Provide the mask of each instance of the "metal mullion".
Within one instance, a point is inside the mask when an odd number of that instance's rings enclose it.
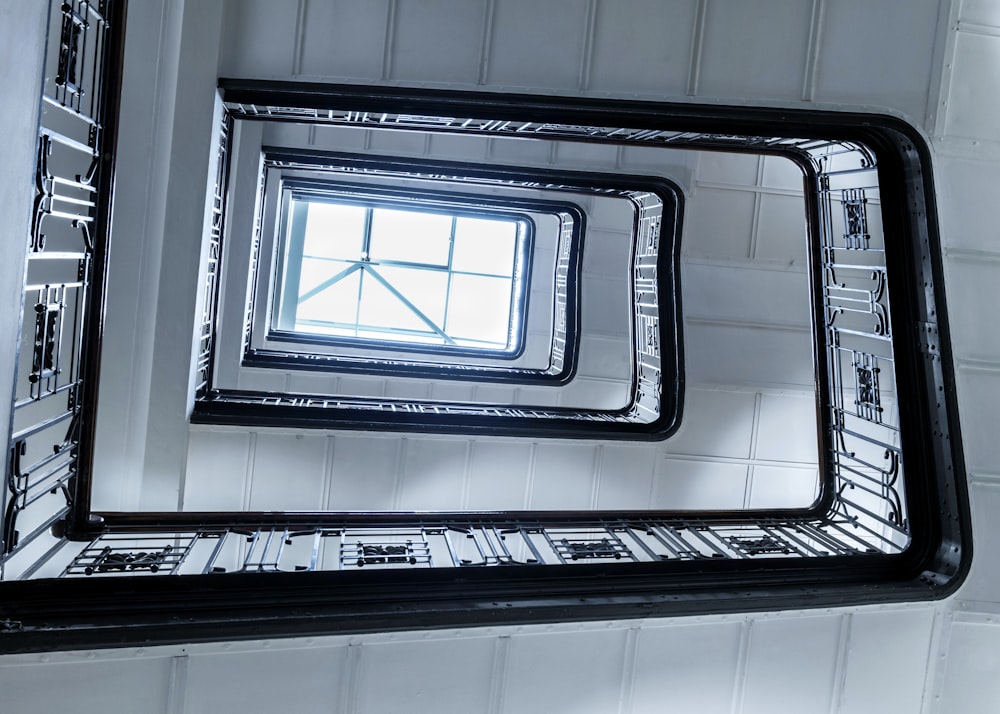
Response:
[[[361,259],[366,262],[370,259],[371,245],[371,234],[373,219],[373,207],[366,207],[365,219],[363,231],[362,254]]]
[[[513,277],[508,275],[485,273],[470,271],[460,271],[456,270],[451,272],[455,275],[465,275],[479,277],[484,277],[508,280],[513,282]]]
[[[453,261],[457,223],[457,217],[452,216],[451,227],[451,231],[449,241],[449,250],[447,266],[448,276],[447,281],[442,329],[447,333],[447,328],[450,304],[451,291],[454,273],[453,270]]]
[[[364,264],[354,262],[345,269],[311,289],[305,294],[297,299],[297,303],[305,302],[321,292],[326,290],[358,270],[363,270]],[[301,260],[298,265],[301,267]]]
[[[384,259],[376,261],[372,260],[366,261],[370,264],[380,266],[399,267],[438,272],[448,272],[450,268],[446,265],[443,266],[438,264],[413,262],[414,261],[403,261],[388,259]]]
[[[354,337],[359,338],[360,309],[361,305],[363,286],[366,270],[362,267],[360,270],[356,304],[354,327]]]
[[[454,340],[448,335],[408,299],[403,295],[372,267],[368,266],[365,271],[369,274],[386,288],[422,321],[426,324],[448,344],[455,345]]]
[[[346,258],[339,258],[316,255],[303,254],[303,260],[307,259],[312,260],[353,264],[358,264],[359,261]]]
[[[432,336],[436,334],[428,330],[427,331],[404,328],[384,327],[365,324],[363,326],[366,331],[375,332],[386,334],[394,334],[420,336]],[[352,329],[356,327],[360,330],[363,325],[346,322],[340,322],[321,320],[302,320],[299,324],[320,326],[347,329]]]
[[[373,221],[373,207],[366,207],[363,231],[362,249],[360,259],[366,263],[370,260],[371,238],[371,233]],[[360,310],[363,292],[363,286],[366,269],[362,266],[359,279],[356,304],[354,330],[354,337],[359,338]]]

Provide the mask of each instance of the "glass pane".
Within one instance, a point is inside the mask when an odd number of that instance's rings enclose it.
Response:
[[[304,256],[310,256],[359,260],[361,256],[365,223],[366,207],[318,202],[310,202],[304,237],[303,252]]]
[[[517,226],[515,222],[461,217],[457,219],[454,251],[452,265],[453,270],[509,276],[513,273],[514,259],[516,246]]]
[[[359,316],[359,326],[365,327],[387,328],[391,330],[402,330],[426,332],[434,332],[416,313],[383,285],[370,275],[365,275],[363,279],[361,305]]]
[[[371,259],[422,263],[446,266],[448,261],[452,217],[447,215],[385,209],[373,209],[371,243]]]
[[[443,325],[448,281],[448,274],[444,271],[416,269],[382,265],[374,269],[419,310],[438,326]]]
[[[360,271],[355,272],[340,279],[304,301],[300,301],[296,314],[296,323],[306,320],[355,325]],[[312,259],[304,259],[300,285],[300,297],[320,286],[348,266],[348,264]]]
[[[496,278],[456,274],[452,276],[452,280],[446,332],[457,340],[461,338],[484,341],[494,344],[505,346],[508,342],[512,280],[508,278]]]

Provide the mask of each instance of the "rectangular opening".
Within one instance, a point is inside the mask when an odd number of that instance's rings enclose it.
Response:
[[[456,206],[450,213],[382,203],[367,203],[353,197],[292,191],[282,214],[285,236],[275,328],[300,335],[321,335],[376,348],[395,349],[413,344],[504,354],[517,353],[522,346],[528,284],[525,278],[530,232],[528,221],[485,212],[471,213]]]

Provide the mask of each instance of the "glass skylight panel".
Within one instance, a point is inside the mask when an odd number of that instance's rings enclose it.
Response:
[[[322,202],[308,203],[308,219],[305,226],[303,249],[304,254],[319,258],[336,258],[355,261],[362,252],[367,212],[366,207]],[[336,236],[336,240],[330,240],[331,236]]]
[[[517,329],[523,322],[526,290],[517,267],[524,254],[525,231],[521,221],[506,217],[472,216],[360,204],[293,196],[289,206],[283,281],[279,294],[285,303],[277,313],[279,329],[375,342],[401,342],[508,352],[517,349]]]
[[[509,306],[511,279],[455,274],[452,278],[447,324],[448,333],[464,343],[476,343],[499,344],[505,342],[510,320],[510,310]]]
[[[447,266],[453,219],[447,215],[398,210],[374,209],[372,213],[370,259]]]
[[[454,248],[452,263],[454,270],[496,275],[511,276],[514,270],[516,235],[516,223],[461,217],[456,220]]]

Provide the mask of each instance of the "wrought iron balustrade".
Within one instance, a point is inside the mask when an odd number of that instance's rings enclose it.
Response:
[[[891,117],[759,109],[477,94],[237,81],[221,82],[231,121],[276,120],[453,133],[782,154],[803,166],[810,246],[821,495],[811,507],[781,511],[708,512],[594,511],[435,513],[135,513],[93,512],[90,501],[93,448],[124,9],[120,0],[54,2],[36,177],[30,244],[5,499],[0,648],[14,650],[423,627],[624,617],[877,602],[945,596],[959,585],[968,566],[971,540],[947,334],[928,153],[916,132]],[[192,363],[204,394],[215,335],[207,319],[215,308],[222,267],[228,156],[222,154],[214,192],[204,330]],[[639,250],[632,287],[639,320],[636,340],[642,360],[664,349],[655,317],[645,313],[653,277],[646,260],[653,252],[661,219],[653,209],[640,217]],[[315,411],[343,408],[334,398],[256,394],[244,398]],[[651,408],[663,377],[653,364],[639,372],[639,408]],[[423,403],[379,401],[361,407],[419,416],[442,407]],[[492,416],[466,407],[448,407],[457,421]],[[222,147],[234,128],[228,118],[219,128]]]

